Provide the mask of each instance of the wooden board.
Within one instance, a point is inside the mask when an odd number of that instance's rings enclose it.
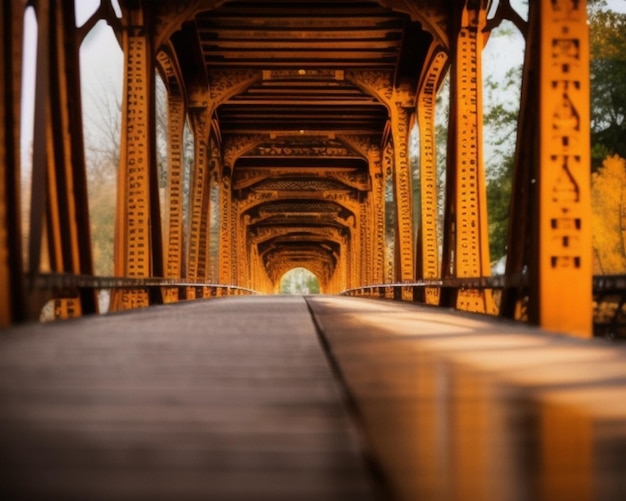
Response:
[[[223,298],[100,317],[85,318],[48,325],[13,328],[0,333],[0,499],[239,499],[325,499],[371,499],[374,491],[353,429],[331,369],[325,358],[304,300],[296,296]]]
[[[594,340],[582,341],[483,316],[472,316],[448,310],[390,301],[318,296],[307,299],[351,399],[363,431],[387,485],[397,499],[438,501],[457,500],[605,500],[622,499],[626,484],[626,346]]]

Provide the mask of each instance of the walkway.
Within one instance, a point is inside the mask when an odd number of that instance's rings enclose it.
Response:
[[[531,329],[404,303],[335,297],[258,296],[216,299],[158,307],[148,310],[39,326],[27,326],[0,332],[0,499],[59,499],[366,500],[370,499],[435,500],[618,500],[626,488],[626,349],[618,346],[542,334]]]

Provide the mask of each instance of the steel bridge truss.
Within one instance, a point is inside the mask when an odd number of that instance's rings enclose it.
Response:
[[[4,0],[0,10],[0,320],[3,326],[36,318],[43,302],[54,299],[58,318],[98,312],[97,290],[111,289],[113,309],[118,310],[229,293],[274,292],[283,273],[300,265],[316,273],[322,292],[381,295],[526,320],[544,328],[590,337],[593,317],[590,210],[589,81],[588,32],[585,1],[530,1],[527,22],[506,1],[462,0],[296,1],[264,3],[239,0],[120,1],[121,18],[106,0],[83,26],[76,27],[74,2]],[[124,88],[115,242],[115,277],[94,277],[81,109],[79,48],[88,31],[102,18],[112,25],[125,56]],[[482,142],[482,51],[493,28],[507,18],[525,35],[526,43],[506,271],[505,277],[490,278],[486,192]],[[24,13],[28,5],[34,7],[38,25],[37,69],[31,201],[21,202],[20,129]],[[439,185],[436,172],[435,115],[437,93],[446,74],[450,75],[450,112],[443,228],[438,228]],[[156,158],[154,77],[158,72],[168,89],[168,184],[163,197],[159,191]],[[420,131],[420,197],[414,201],[408,137],[414,122]],[[195,142],[188,196],[184,192],[183,127],[190,122]],[[413,227],[413,205],[419,203],[417,231]],[[21,205],[28,206],[29,220],[23,219]]]

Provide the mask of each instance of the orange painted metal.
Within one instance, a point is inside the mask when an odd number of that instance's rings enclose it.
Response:
[[[166,0],[157,4],[120,1],[123,16],[113,24],[125,55],[122,129],[115,245],[115,276],[133,278],[165,277],[275,289],[281,273],[301,263],[315,269],[326,292],[340,292],[342,288],[444,278],[479,280],[489,275],[488,227],[482,152],[482,53],[490,1],[418,2],[403,0],[357,3],[360,16],[334,16],[335,2],[322,2],[330,15],[312,17],[305,3],[244,5],[237,13],[232,2],[199,1],[181,8]],[[506,285],[501,314],[518,318],[526,301],[528,319],[546,328],[587,336],[591,333],[591,263],[589,215],[589,65],[585,1],[531,2]],[[1,5],[0,114],[0,321],[4,326],[27,317],[47,296],[28,291],[27,281],[45,272],[93,276],[81,112],[79,46],[89,29],[113,10],[107,1],[83,28],[75,27],[74,2],[35,1],[38,35],[32,192],[26,267],[22,261],[19,188],[19,102],[24,1],[8,0]],[[448,65],[452,73],[447,185],[442,262],[439,266],[436,160],[434,156],[434,111],[437,88]],[[158,68],[168,90],[170,150],[164,215],[166,240],[163,246],[156,154],[154,74]],[[413,195],[407,136],[413,112],[420,127],[420,219],[417,245],[413,233]],[[183,299],[182,287],[149,293],[147,288],[121,289],[113,294],[114,310]],[[453,288],[441,294],[442,303],[465,310],[494,313],[495,307],[490,289]],[[97,311],[94,289],[54,292],[56,316],[65,317]],[[188,195],[184,192],[183,126],[189,116],[195,133],[195,156]],[[188,298],[208,296],[207,284],[185,285]],[[384,215],[391,208],[395,219],[387,223],[395,241],[386,249]],[[437,305],[440,294],[428,285],[421,300]],[[219,210],[219,228],[211,228],[211,210]],[[394,201],[385,209],[386,178]],[[292,243],[306,243],[304,252],[289,252]],[[418,68],[408,67],[419,52]],[[211,190],[220,194],[211,206]],[[412,292],[408,285],[395,296]],[[276,13],[285,23],[276,25]]]
[[[444,228],[443,277],[482,277],[491,275],[489,254],[485,175],[484,171],[482,135],[482,61],[481,56],[484,40],[483,29],[486,23],[487,2],[481,2],[480,6],[470,7],[468,2],[458,10],[458,31],[454,39],[451,63],[450,117],[448,143],[447,190]],[[462,310],[494,314],[495,308],[490,291],[468,290],[458,290],[446,301]]]
[[[590,187],[589,78],[588,31],[585,2],[559,2],[531,3],[516,162],[516,174],[513,192],[507,268],[507,283],[503,297],[502,314],[515,318],[525,314],[529,321],[547,329],[589,338],[592,334],[592,261]],[[523,308],[524,293],[520,284],[528,276],[528,306]]]
[[[79,34],[75,24],[74,4],[50,2],[44,0],[36,5],[39,25],[33,149],[33,157],[28,270],[31,277],[48,267],[51,272],[92,275],[93,271],[82,123],[80,77],[78,56]],[[58,306],[54,312],[59,319],[97,312],[95,292],[83,291],[76,297],[56,299]]]
[[[438,226],[439,213],[438,208],[439,191],[438,187],[435,134],[435,118],[436,96],[447,65],[447,56],[444,51],[438,50],[433,54],[429,64],[429,68],[418,92],[417,111],[417,121],[419,129],[419,161],[420,205],[416,251],[416,279],[435,279],[441,276],[439,249]],[[424,290],[421,300],[429,304],[439,304],[439,290],[431,288]]]
[[[21,71],[23,12],[23,6],[21,0],[6,0],[0,8],[0,326],[5,326],[27,318],[26,303],[24,288],[22,248],[20,212],[21,203],[20,180],[20,117]]]
[[[115,272],[116,276],[135,277],[162,276],[162,265],[159,261],[161,251],[160,232],[160,215],[153,209],[158,208],[158,189],[155,195],[156,176],[154,110],[155,103],[154,82],[154,64],[152,40],[144,24],[144,13],[139,9],[125,11],[125,27],[122,33],[122,46],[125,56],[124,93],[122,107],[122,120],[123,124],[120,151],[120,164],[118,174],[118,197],[115,239]],[[113,303],[114,309],[125,309],[150,305],[148,290],[126,290],[115,294]]]
[[[533,226],[537,234],[538,281],[532,315],[543,328],[561,330],[583,336],[591,336],[592,314],[591,304],[592,288],[592,261],[590,195],[590,170],[589,64],[588,31],[585,1],[541,2],[539,26],[540,59],[539,146],[538,198],[537,219]]]

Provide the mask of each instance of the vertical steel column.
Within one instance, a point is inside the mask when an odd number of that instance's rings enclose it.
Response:
[[[385,217],[384,213],[385,201],[385,179],[383,171],[380,147],[376,147],[368,156],[370,167],[370,174],[372,182],[372,190],[369,196],[370,214],[370,232],[369,232],[372,257],[372,276],[369,284],[378,284],[384,282],[385,258]]]
[[[168,155],[169,171],[167,191],[166,213],[167,221],[166,235],[167,240],[165,276],[171,278],[185,278],[185,271],[183,267],[183,256],[185,227],[184,222],[184,198],[183,191],[184,147],[183,143],[184,127],[186,111],[184,99],[181,95],[170,92],[168,96]],[[165,294],[165,301],[178,301],[178,288],[168,290]]]
[[[22,48],[24,9],[23,0],[5,0],[0,5],[0,327],[26,319],[27,315],[24,293],[22,247],[22,237],[20,217],[20,113]]]
[[[158,185],[155,149],[155,121],[154,58],[150,28],[153,24],[143,6],[124,12],[123,19],[126,23],[122,35],[122,46],[125,57],[125,71],[122,113],[122,131],[118,180],[118,198],[115,243],[115,272],[117,276],[138,277],[163,276],[161,230],[158,195]],[[145,306],[158,301],[158,297],[150,297],[146,289],[115,293],[113,304],[115,309],[124,309]]]
[[[226,168],[223,174],[221,187],[222,191],[221,196],[221,221],[220,244],[220,282],[226,284],[232,283],[232,261],[234,260],[232,244],[232,234],[233,230],[232,219],[232,214],[233,210],[231,185],[230,168]]]
[[[207,249],[209,240],[208,229],[210,197],[209,146],[210,122],[210,110],[206,107],[194,107],[190,112],[191,121],[194,137],[194,164],[191,185],[190,209],[189,248],[187,268],[187,277],[192,280],[196,280],[204,282],[207,280]]]
[[[346,239],[346,243],[344,249],[347,265],[347,273],[346,282],[344,287],[345,289],[356,287],[358,279],[358,268],[360,257],[358,241],[356,236],[358,221],[355,221],[355,225],[351,228],[349,236]]]
[[[590,194],[590,121],[589,112],[590,92],[588,32],[585,0],[541,2],[540,122],[539,195],[538,219],[534,225],[537,232],[539,280],[536,303],[532,300],[531,315],[536,318],[541,326],[548,329],[561,329],[582,336],[590,336],[592,332],[592,260]]]
[[[396,230],[394,250],[395,270],[392,281],[412,282],[414,278],[414,252],[413,229],[411,174],[408,149],[409,129],[409,115],[415,104],[409,90],[403,87],[395,87],[389,75],[383,72],[370,71],[351,71],[346,74],[346,78],[351,81],[365,92],[375,97],[388,108],[391,142],[390,162],[388,162],[388,150],[383,153],[385,164],[390,163],[393,175],[393,181],[394,201],[396,213]],[[388,141],[384,147],[389,148]]]
[[[435,112],[437,92],[446,67],[447,57],[444,51],[439,50],[431,58],[426,76],[421,83],[417,99],[417,115],[420,143],[420,154],[419,159],[421,204],[419,214],[419,221],[416,250],[416,279],[433,279],[441,276],[439,260],[438,223],[438,187],[435,136]],[[439,289],[427,288],[419,299],[429,304],[439,304]]]
[[[82,108],[80,84],[79,51],[80,38],[75,23],[74,2],[51,2],[43,0],[37,4],[37,16],[39,24],[35,125],[33,151],[33,174],[31,213],[31,230],[29,246],[29,272],[32,278],[41,271],[41,252],[45,234],[48,247],[48,257],[50,269],[55,272],[92,275],[93,271],[82,122]],[[77,298],[55,299],[55,316],[62,318],[77,316],[83,313],[93,313],[97,311],[95,291],[82,291]]]
[[[240,285],[239,278],[240,261],[242,252],[241,245],[240,247],[239,231],[240,227],[238,219],[238,202],[232,195],[232,191],[231,189],[230,210],[230,237],[231,267],[231,279],[230,283],[234,285]],[[232,176],[230,181],[232,184]]]
[[[345,142],[353,149],[367,159],[369,176],[369,190],[360,203],[362,207],[360,229],[362,241],[361,246],[361,286],[375,283],[382,283],[383,278],[385,247],[385,221],[384,178],[382,172],[382,166],[380,146],[376,145],[369,140],[358,136],[342,136],[341,140]]]
[[[460,12],[456,16],[458,25],[451,44],[452,65],[451,70],[451,91],[446,208],[444,227],[443,277],[482,277],[490,275],[486,194],[482,147],[482,69],[481,56],[484,40],[483,28],[486,22],[485,0],[466,0]],[[442,300],[463,310],[490,313],[495,311],[490,291],[461,290]]]
[[[182,77],[176,60],[172,58],[168,50],[159,50],[156,55],[157,68],[162,77],[167,89],[167,103],[168,181],[165,199],[165,221],[164,276],[168,278],[185,278],[185,254],[184,250],[185,242],[184,164],[184,136],[187,108],[183,88]],[[184,291],[176,287],[162,289],[163,302],[175,302],[185,296]]]
[[[412,178],[408,148],[410,111],[407,105],[409,100],[407,94],[396,89],[394,93],[394,99],[390,107],[390,116],[393,144],[393,170],[394,200],[396,211],[395,250],[395,280],[402,282],[412,282],[414,278],[414,256]]]
[[[582,0],[568,2],[554,0],[550,2],[531,2],[525,66],[514,192],[525,194],[522,199],[518,196],[513,202],[509,240],[511,253],[507,265],[508,284],[502,313],[512,317],[522,296],[514,283],[527,267],[529,283],[528,316],[530,321],[546,329],[562,331],[583,337],[592,336],[592,263],[590,189],[589,47],[586,2]]]
[[[369,240],[369,230],[370,222],[368,221],[369,209],[368,197],[360,195],[361,197],[361,201],[359,205],[359,214],[358,237],[359,246],[358,267],[358,281],[355,285],[360,287],[370,283],[371,263],[371,248]]]
[[[169,172],[167,194],[167,215],[168,219],[167,230],[167,250],[166,277],[176,278],[185,276],[183,268],[184,218],[183,195],[183,169],[184,165],[183,150],[183,135],[186,109],[182,96],[170,94],[168,98],[168,144]]]
[[[382,154],[384,177],[384,196],[383,200],[384,214],[384,265],[383,282],[387,283],[391,283],[395,281],[397,265],[395,248],[397,244],[397,225],[390,226],[391,218],[395,222],[397,216],[395,213],[395,195],[394,190],[389,188],[393,183],[393,147],[389,140],[384,147]],[[393,196],[392,203],[389,203],[388,198]]]

